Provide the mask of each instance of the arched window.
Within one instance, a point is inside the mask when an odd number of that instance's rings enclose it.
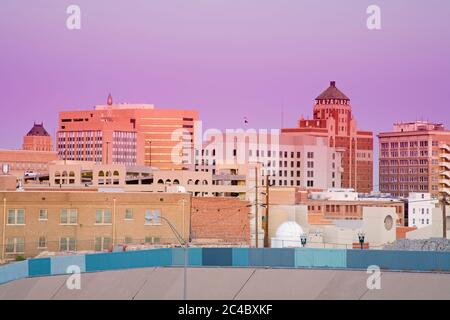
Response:
[[[190,178],[187,182],[188,185],[193,184],[193,180],[191,179]]]
[[[69,173],[69,177],[74,177],[75,175],[74,171],[70,171]]]
[[[168,178],[165,182],[166,186],[167,185],[171,184],[171,180],[169,179]]]
[[[104,177],[105,175],[104,171],[99,171],[98,176],[100,177]]]
[[[115,176],[119,176],[119,172],[117,171],[118,170],[114,171],[113,175]]]
[[[208,185],[208,181],[207,180],[203,180],[203,184],[202,182],[203,185]]]
[[[161,179],[159,179],[158,182],[158,184],[164,184],[164,181]]]
[[[62,174],[58,171],[55,172],[55,177],[60,177],[61,175]]]
[[[174,185],[179,185],[180,184],[178,179],[175,179],[173,182]]]
[[[66,171],[63,171],[62,175],[63,177],[67,177],[68,175]]]
[[[199,185],[200,181],[201,180],[196,180],[195,183],[195,185]]]

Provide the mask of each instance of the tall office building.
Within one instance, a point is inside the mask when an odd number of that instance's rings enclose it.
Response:
[[[60,159],[131,165],[145,165],[157,167],[163,169],[182,169],[186,167],[187,155],[194,138],[194,123],[198,118],[198,111],[192,110],[157,109],[153,105],[145,104],[114,104],[110,95],[106,105],[98,105],[92,110],[59,112],[59,126],[57,134],[57,149]]]
[[[379,165],[380,191],[390,193],[395,196],[404,197],[408,197],[410,192],[431,193],[435,198],[438,194],[440,189],[444,189],[450,186],[445,180],[446,176],[450,177],[450,166],[446,164],[450,148],[446,147],[450,144],[450,130],[446,130],[443,125],[424,121],[416,121],[407,123],[395,123],[392,132],[386,132],[378,134],[379,140]]]
[[[269,132],[262,130],[260,132],[247,132],[231,131],[224,133],[213,133],[208,136],[201,150],[196,149],[193,170],[210,172],[214,175],[221,175],[216,169],[218,165],[248,165],[249,163],[260,164],[260,169],[257,173],[260,177],[260,184],[264,186],[266,175],[273,186],[296,187],[316,189],[341,188],[341,162],[342,150],[328,146],[327,139],[323,137],[315,137],[310,135],[296,136],[281,134],[276,130]]]
[[[352,109],[349,98],[336,87],[335,81],[331,81],[329,87],[318,96],[315,100],[312,119],[300,119],[296,128],[285,128],[281,130],[282,134],[294,135],[311,135],[326,138],[329,146],[343,150],[342,159],[342,166],[343,170],[341,179],[343,188],[352,188],[360,192],[366,193],[373,191],[373,133],[369,131],[362,131],[357,129],[357,125],[352,113]]]

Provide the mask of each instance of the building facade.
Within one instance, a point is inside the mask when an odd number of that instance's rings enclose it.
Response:
[[[410,192],[408,199],[408,226],[412,227],[421,228],[432,224],[432,213],[434,208],[436,208],[438,204],[438,200],[432,197],[430,193],[420,193]]]
[[[51,137],[45,129],[42,123],[34,123],[34,126],[32,128],[23,139],[23,143],[22,148],[23,150],[40,151],[44,151],[49,152],[53,151],[53,145]]]
[[[194,122],[199,118],[196,110],[156,109],[153,105],[145,104],[114,104],[110,95],[106,105],[98,105],[92,110],[60,112],[57,136],[57,150],[60,159],[84,161],[93,161],[99,163],[107,163],[131,165],[144,165],[157,167],[163,169],[181,169],[185,167],[191,146],[194,140]]]
[[[446,143],[441,143],[440,147],[439,164],[439,174],[440,172],[439,187],[440,191],[445,194],[449,203],[450,203],[450,142]]]
[[[248,132],[233,131],[208,135],[202,150],[196,150],[193,168],[196,171],[212,172],[214,176],[218,174],[217,166],[236,164],[244,165],[249,163],[258,164],[259,185],[265,186],[267,176],[270,184],[274,186],[295,187],[322,189],[337,187],[341,187],[341,162],[342,150],[328,146],[326,138],[305,135],[301,136],[295,136],[287,134],[280,134],[278,130],[270,132],[264,131],[257,133],[252,131]]]
[[[1,248],[2,260],[12,260],[18,255],[28,257],[36,256],[44,251],[57,252],[90,251],[110,251],[114,245],[138,243],[154,245],[161,245],[165,244],[174,245],[178,243],[168,224],[161,217],[168,219],[180,233],[184,240],[189,238],[191,201],[189,195],[185,193],[161,193],[107,192],[71,191],[39,191],[9,192],[0,192],[0,199],[3,199],[2,209],[5,213],[5,220],[0,216]]]
[[[446,183],[444,182],[446,169],[445,160],[446,149],[444,146],[450,144],[450,131],[445,129],[443,125],[422,121],[417,121],[408,123],[395,123],[392,132],[386,132],[378,134],[379,142],[379,169],[380,191],[386,193],[390,193],[395,196],[400,197],[408,197],[410,192],[429,193],[434,197],[437,197],[441,188],[445,188]]]
[[[356,121],[353,116],[352,109],[349,98],[338,89],[335,82],[331,81],[330,86],[315,99],[312,119],[300,119],[296,128],[285,128],[281,130],[282,134],[297,135],[311,135],[325,138],[329,147],[342,149],[342,168],[341,179],[343,188],[353,188],[359,192],[367,193],[373,191],[373,133],[369,131],[362,131],[357,129]]]
[[[37,175],[48,172],[48,166],[50,162],[58,159],[57,153],[53,150],[52,139],[42,124],[36,124],[36,122],[29,132],[24,136],[23,141],[22,149],[14,150],[0,150],[0,165],[8,168],[9,173],[14,175],[20,179],[22,179],[26,173],[29,174]]]

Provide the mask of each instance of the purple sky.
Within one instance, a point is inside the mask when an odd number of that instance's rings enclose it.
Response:
[[[22,137],[36,121],[42,121],[53,136],[59,110],[81,109],[105,102],[109,91],[116,102],[152,103],[161,108],[194,108],[198,110],[206,128],[235,128],[243,126],[243,116],[249,117],[250,126],[256,128],[277,128],[281,126],[281,105],[284,104],[284,127],[294,126],[300,115],[310,115],[314,98],[327,87],[330,80],[336,80],[339,88],[349,96],[360,128],[377,132],[390,130],[393,121],[422,119],[443,122],[450,127],[450,1],[444,0],[147,0],[117,1],[113,0],[0,0],[0,101],[2,113],[0,131],[0,148],[19,148]],[[66,7],[71,4],[80,5],[82,12],[82,28],[79,32],[66,29]],[[382,31],[371,31],[366,28],[366,8],[371,4],[380,5],[382,14]]]

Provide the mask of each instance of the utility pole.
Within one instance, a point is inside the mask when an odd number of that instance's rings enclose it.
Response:
[[[258,218],[259,220],[258,213],[258,205],[259,207],[258,200],[258,168],[256,164],[255,169],[255,233],[256,231],[255,236],[256,236],[255,241],[255,247],[258,248]]]
[[[442,210],[443,228],[443,238],[446,239],[447,237],[447,226],[446,210],[447,200],[447,196],[445,192],[443,192],[441,202],[442,200]]]
[[[269,247],[269,187],[270,183],[269,176],[267,173],[266,178],[266,195],[265,204],[266,208],[265,223],[265,232],[264,247]]]

